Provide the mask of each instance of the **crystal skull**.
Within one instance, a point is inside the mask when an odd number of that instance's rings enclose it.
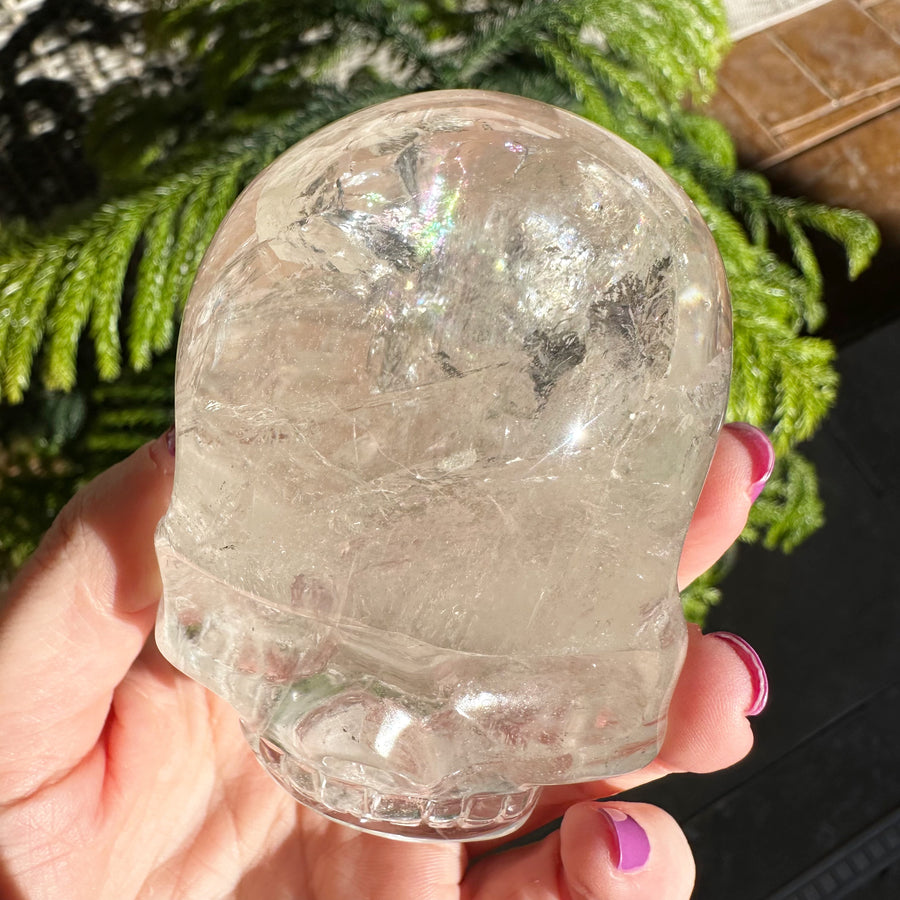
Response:
[[[220,227],[194,283],[180,333],[176,382],[177,458],[172,501],[155,537],[165,589],[155,634],[171,663],[231,703],[260,762],[298,800],[337,820],[391,836],[463,840],[509,833],[527,817],[543,785],[580,782],[636,769],[656,755],[687,638],[675,581],[680,548],[722,424],[731,366],[730,306],[721,262],[707,227],[684,193],[648,159],[618,138],[571,113],[519,97],[454,90],[401,98],[341,119],[286,151],[245,190]]]

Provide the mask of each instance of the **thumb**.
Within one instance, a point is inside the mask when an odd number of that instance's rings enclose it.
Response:
[[[114,690],[129,669],[152,628],[161,587],[152,534],[168,503],[174,467],[171,434],[165,435],[97,477],[67,504],[28,563],[10,586],[0,616],[0,801],[12,801],[65,774],[90,752],[104,728]]]

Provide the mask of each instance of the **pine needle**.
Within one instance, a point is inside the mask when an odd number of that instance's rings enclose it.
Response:
[[[19,294],[9,299],[10,322],[2,362],[2,391],[8,401],[14,403],[21,402],[30,384],[33,361],[43,337],[47,310],[52,304],[55,292],[71,272],[80,249],[76,240],[68,241],[64,239],[29,249],[29,255],[26,259],[26,268],[29,278],[23,285]]]
[[[144,242],[136,280],[135,295],[142,299],[135,306],[129,322],[128,349],[130,362],[135,371],[145,370],[151,363],[153,346],[154,324],[164,317],[164,293],[167,275],[172,264],[176,238],[175,226],[183,191],[179,192],[180,184],[162,192],[161,202],[149,222],[144,234]]]

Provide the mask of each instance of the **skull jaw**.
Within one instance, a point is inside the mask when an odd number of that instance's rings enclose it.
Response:
[[[232,588],[198,570],[173,549],[162,527],[156,537],[166,594],[157,625],[157,642],[164,655],[178,668],[225,699],[237,710],[250,746],[264,768],[298,801],[330,818],[365,831],[414,840],[474,840],[501,836],[517,829],[533,810],[543,785],[585,782],[639,769],[655,757],[665,733],[665,713],[684,654],[687,634],[676,595],[663,605],[670,609],[646,649],[536,658],[466,654],[413,643],[403,635],[317,621],[275,607]]]
[[[430,841],[469,841],[503,837],[519,828],[532,812],[540,796],[541,788],[534,786],[517,789],[510,784],[505,791],[472,793],[460,796],[436,797],[413,792],[382,792],[355,781],[342,780],[285,752],[283,748],[255,732],[242,722],[246,737],[258,760],[271,776],[300,803],[332,820],[362,831],[401,840]]]
[[[333,819],[365,831],[408,839],[465,841],[503,836],[521,826],[533,810],[543,785],[593,780],[641,768],[656,756],[666,727],[660,710],[651,721],[633,722],[626,737],[621,732],[605,739],[605,722],[591,728],[584,711],[572,713],[570,698],[539,704],[528,703],[529,687],[517,695],[507,685],[490,687],[491,677],[478,694],[483,709],[466,709],[467,696],[435,698],[441,692],[431,685],[430,698],[401,691],[379,679],[359,674],[359,659],[338,649],[326,673],[313,676],[287,690],[266,721],[255,726],[243,721],[244,732],[260,763],[298,801]]]
[[[366,832],[401,840],[466,842],[504,837],[525,824],[539,800],[543,786],[528,785],[496,784],[495,790],[457,788],[446,795],[429,795],[413,789],[403,792],[374,790],[370,785],[333,776],[324,766],[312,764],[285,752],[282,747],[254,731],[242,720],[245,735],[258,760],[275,781],[300,803],[332,820]],[[652,760],[658,751],[658,742],[631,755],[607,776],[641,768]]]

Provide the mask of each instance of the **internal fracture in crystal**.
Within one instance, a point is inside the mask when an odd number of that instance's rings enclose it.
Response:
[[[173,499],[156,537],[166,592],[157,628],[158,645],[173,663],[235,706],[259,760],[294,796],[337,820],[396,836],[463,839],[504,833],[525,819],[542,785],[591,780],[640,767],[656,755],[686,643],[675,578],[681,545],[722,424],[730,372],[730,311],[722,267],[709,231],[682,191],[639,152],[582,118],[532,101],[484,92],[442,92],[402,98],[338,121],[283,154],[246,189],[220,228],[194,284],[180,335],[176,392],[177,456]]]

